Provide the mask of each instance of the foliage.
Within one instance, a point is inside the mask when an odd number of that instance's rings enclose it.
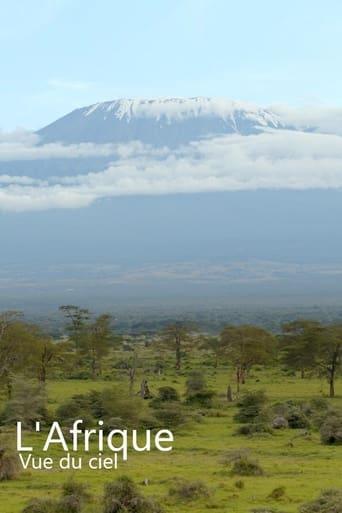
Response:
[[[209,490],[205,484],[201,481],[179,481],[169,489],[169,495],[175,497],[181,501],[190,501],[209,496],[210,494]]]
[[[139,419],[142,408],[141,403],[138,398],[131,398],[115,388],[106,388],[100,391],[92,391],[87,394],[81,395],[76,395],[66,402],[59,406],[56,413],[58,419],[70,424],[79,418],[83,419],[85,424],[91,424],[94,419],[104,420],[105,424],[110,424],[113,418],[120,418],[123,427],[137,427],[139,424]]]
[[[0,481],[7,481],[15,479],[19,473],[19,469],[18,460],[16,455],[10,453],[3,448],[0,448]]]
[[[186,400],[187,404],[202,406],[208,408],[212,407],[212,400],[216,393],[207,389],[207,385],[206,380],[203,373],[195,370],[190,373],[186,381]]]
[[[287,323],[282,326],[281,349],[281,359],[283,364],[290,368],[301,371],[303,377],[306,370],[313,368],[315,364],[319,341],[319,337],[322,329],[319,322],[303,319]]]
[[[140,492],[134,482],[129,477],[123,476],[113,482],[106,485],[105,488],[103,502],[103,513],[161,513],[162,509],[160,505],[152,499],[144,497]]]
[[[333,414],[327,416],[321,427],[320,432],[321,440],[324,444],[331,445],[342,445],[342,414],[340,413],[333,412]]]
[[[169,386],[163,386],[165,387],[160,387],[158,390],[158,394],[156,398],[158,400],[162,402],[175,401],[179,401],[180,399],[178,391],[173,387]]]
[[[182,362],[183,351],[189,351],[193,342],[193,339],[191,335],[195,328],[183,322],[174,322],[176,323],[169,324],[165,327],[161,334],[161,339],[164,345],[165,345],[169,348],[172,348],[175,352],[175,366],[176,370],[180,370]]]
[[[254,422],[259,419],[263,414],[265,410],[265,406],[267,402],[267,397],[264,391],[256,391],[254,392],[248,392],[244,394],[237,404],[238,408],[238,412],[235,414],[234,419],[236,422],[245,423],[249,423]]]
[[[304,505],[300,508],[300,513],[342,513],[342,489],[333,490],[329,490],[323,491],[319,498],[311,502]]]
[[[26,380],[22,378],[16,378],[13,384],[13,389],[11,398],[6,404],[1,416],[3,423],[8,424],[13,424],[18,421],[21,421],[24,428],[29,429],[34,428],[36,421],[48,422],[48,415],[46,405],[47,401],[45,388],[41,384]]]
[[[251,459],[247,456],[241,456],[234,461],[233,466],[231,471],[232,475],[247,476],[261,476],[265,473],[262,468],[256,460]]]
[[[284,497],[286,492],[286,488],[284,486],[280,486],[275,488],[274,488],[267,498],[271,499],[278,500]]]
[[[240,387],[240,383],[244,383],[247,374],[254,365],[259,364],[264,364],[270,362],[275,357],[276,342],[275,337],[270,333],[264,329],[256,326],[245,325],[239,326],[226,326],[221,333],[221,342],[227,355],[232,362],[236,369],[236,376],[238,391]]]
[[[187,421],[187,417],[183,409],[176,403],[174,404],[169,404],[166,406],[156,409],[154,414],[156,418],[159,423],[159,427],[164,428],[173,429],[179,427]]]

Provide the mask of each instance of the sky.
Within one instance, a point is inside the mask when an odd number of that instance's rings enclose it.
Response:
[[[265,105],[285,104],[295,106],[316,105],[341,107],[342,74],[341,55],[342,2],[338,0],[288,0],[284,2],[269,0],[130,0],[24,0],[0,0],[0,52],[1,61],[0,84],[0,130],[12,130],[19,127],[36,130],[77,107],[121,97],[222,96]]]

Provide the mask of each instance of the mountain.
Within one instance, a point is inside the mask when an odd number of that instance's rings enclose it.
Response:
[[[83,142],[104,143],[122,143],[138,140],[144,143],[156,146],[167,146],[172,147],[212,135],[229,134],[237,133],[243,135],[255,134],[266,129],[288,128],[281,120],[279,116],[268,110],[246,103],[232,101],[225,99],[202,97],[187,98],[141,99],[121,99],[100,103],[77,109],[38,131],[42,143],[55,142],[61,142],[66,144]]]

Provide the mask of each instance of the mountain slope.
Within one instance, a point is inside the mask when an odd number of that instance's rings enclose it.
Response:
[[[138,99],[122,99],[96,104],[75,110],[38,131],[42,143],[53,142],[73,143],[88,142],[102,143],[115,142],[123,143],[137,140],[156,146],[166,145],[172,147],[205,137],[221,134],[238,133],[242,135],[254,134],[268,128],[277,129],[286,127],[277,115],[269,111],[249,104],[222,99],[195,97],[194,98]]]

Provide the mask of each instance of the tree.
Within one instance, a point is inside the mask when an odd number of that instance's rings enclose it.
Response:
[[[3,382],[7,389],[8,396],[11,396],[13,378],[19,373],[25,371],[26,373],[34,367],[39,349],[38,348],[38,343],[41,339],[42,335],[39,329],[34,325],[25,323],[22,319],[20,313],[16,312],[5,312],[0,315],[0,380]]]
[[[175,351],[175,366],[176,370],[181,370],[181,363],[184,349],[188,349],[193,341],[193,337],[191,335],[194,329],[187,325],[181,322],[176,322],[166,326],[162,333],[162,341]]]
[[[271,361],[274,355],[276,344],[275,337],[264,329],[259,327],[249,325],[233,326],[228,325],[224,328],[221,334],[221,341],[227,355],[230,359],[236,370],[237,393],[240,391],[240,384],[245,382],[246,375],[254,364],[263,364]]]
[[[293,369],[301,372],[301,377],[304,378],[306,371],[313,368],[316,363],[317,354],[319,343],[320,335],[322,331],[322,327],[320,323],[315,321],[302,319],[287,323],[282,326],[282,335],[280,340],[281,356],[282,362],[287,366]]]
[[[50,338],[43,337],[37,341],[37,360],[35,363],[37,370],[37,375],[39,382],[45,384],[49,370],[56,368],[60,365],[63,365],[66,359],[70,354],[70,344],[66,342],[53,342]]]
[[[111,346],[114,341],[114,334],[111,326],[112,318],[109,314],[102,314],[96,318],[89,328],[89,333],[86,339],[85,346],[83,349],[90,357],[92,376],[94,378],[98,375],[102,375],[102,361],[104,357],[108,355]]]
[[[335,381],[338,373],[341,369],[342,365],[342,325],[332,325],[326,327],[321,331],[321,335],[319,341],[318,353],[316,359],[317,365],[327,377],[329,385],[329,395],[331,398],[335,397]]]
[[[225,349],[222,343],[222,341],[220,337],[209,336],[203,338],[203,341],[201,345],[201,348],[211,351],[213,354],[215,359],[214,362],[214,367],[217,368],[220,359],[224,355]]]
[[[84,338],[87,333],[87,329],[90,317],[90,313],[88,309],[84,309],[74,305],[62,305],[59,309],[67,319],[69,323],[67,326],[67,331],[69,335],[70,340],[75,344],[76,349],[78,349],[82,346],[84,342]]]

